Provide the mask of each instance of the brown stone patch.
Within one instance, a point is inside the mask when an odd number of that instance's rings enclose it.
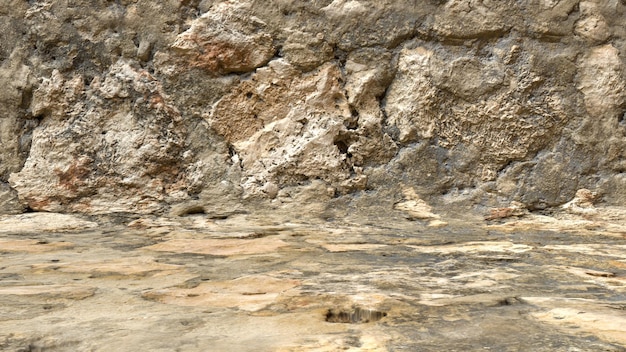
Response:
[[[17,252],[38,253],[55,251],[68,249],[74,247],[74,244],[69,242],[53,242],[51,243],[46,241],[32,240],[4,240],[0,239],[0,252]]]
[[[269,52],[272,48],[272,40],[271,36],[264,34],[255,37],[256,41],[248,41],[240,43],[227,41],[221,41],[209,42],[201,46],[198,51],[193,54],[189,62],[190,66],[203,68],[209,71],[223,74],[233,72],[245,72],[250,71],[264,64],[267,60],[259,60],[259,56],[269,56]],[[258,53],[259,50],[265,53]]]
[[[264,127],[264,121],[263,116],[268,104],[273,101],[261,102],[253,92],[254,87],[249,83],[245,82],[235,89],[229,96],[218,103],[213,114],[214,120],[212,127],[215,131],[226,139],[230,144],[238,141],[247,139],[253,135]],[[271,89],[279,93],[281,89],[273,86]],[[239,108],[234,111],[232,108],[235,105]],[[245,100],[249,100],[249,104],[244,104]]]

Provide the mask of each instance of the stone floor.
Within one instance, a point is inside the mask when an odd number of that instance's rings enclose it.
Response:
[[[32,213],[0,218],[0,351],[626,351],[626,211],[606,208],[592,215],[546,214],[491,220],[458,218],[443,214],[435,227],[420,221],[358,217],[343,220],[297,219],[282,215],[236,213],[216,219],[203,214],[166,218],[80,217],[60,214]]]

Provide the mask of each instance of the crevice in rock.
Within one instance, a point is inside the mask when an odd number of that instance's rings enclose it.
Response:
[[[341,310],[329,309],[326,314],[325,319],[327,322],[336,323],[341,323],[356,324],[365,323],[376,322],[387,316],[387,313],[381,311],[356,307],[356,308],[345,310]]]
[[[183,217],[189,215],[195,215],[202,214],[206,214],[206,212],[203,206],[191,206],[187,208],[180,212],[178,216]]]
[[[338,149],[341,154],[345,154],[348,157],[352,157],[351,153],[349,153],[349,146],[347,138],[343,137],[340,135],[338,136],[337,136],[333,143]]]
[[[345,67],[347,59],[349,52],[343,50],[338,48],[339,47],[335,46],[333,47],[334,57],[334,58],[338,63],[343,75],[345,76]]]
[[[29,86],[23,89],[21,98],[20,107],[21,109],[28,110],[31,104],[32,99],[33,95],[33,88]]]
[[[516,305],[525,304],[524,300],[518,297],[507,297],[498,301],[497,304],[499,306],[509,306]]]
[[[626,124],[626,101],[620,108],[620,110],[621,112],[617,114],[617,120],[618,124],[622,125]]]
[[[350,106],[351,115],[352,119],[344,121],[344,126],[349,130],[355,130],[358,128],[359,112],[352,106]]]

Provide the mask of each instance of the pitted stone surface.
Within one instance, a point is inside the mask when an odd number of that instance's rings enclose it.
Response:
[[[626,347],[623,311],[626,304],[626,254],[623,243],[625,213],[599,207],[591,220],[588,214],[553,213],[551,225],[533,215],[493,219],[440,217],[449,225],[436,228],[398,215],[393,222],[357,223],[355,217],[333,222],[309,217],[296,222],[272,212],[240,214],[213,221],[205,213],[175,218],[97,218],[97,228],[88,225],[25,232],[0,230],[0,349],[93,350],[130,349],[207,351],[393,351],[402,349],[428,351],[455,350],[518,350],[520,345],[534,351],[621,351]],[[10,226],[6,217],[0,226]]]

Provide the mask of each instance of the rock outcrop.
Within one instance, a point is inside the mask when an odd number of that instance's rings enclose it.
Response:
[[[403,200],[403,190],[412,189],[416,199],[440,208],[450,205],[502,208],[514,202],[529,211],[561,206],[574,198],[579,188],[596,192],[596,202],[626,206],[626,5],[624,1],[571,0],[495,1],[464,0],[386,1],[354,0],[236,0],[131,1],[5,0],[0,11],[0,213],[39,211],[98,213],[122,212],[159,213],[183,203],[198,211],[249,201],[279,207],[303,202],[346,207],[380,206],[390,211]]]

